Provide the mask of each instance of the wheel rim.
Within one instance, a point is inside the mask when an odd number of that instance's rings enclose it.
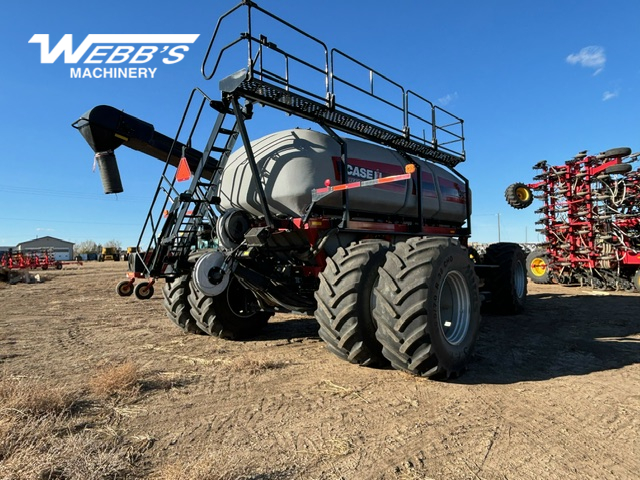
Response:
[[[453,345],[457,345],[463,342],[467,335],[470,322],[471,300],[468,286],[463,275],[459,272],[453,271],[447,274],[440,288],[438,299],[439,326],[447,342]]]
[[[527,201],[530,197],[529,191],[525,188],[524,187],[520,187],[515,190],[515,193],[517,197],[520,201]]]
[[[539,257],[532,260],[530,265],[531,271],[535,276],[539,277],[545,274],[547,267],[547,265],[544,259]]]
[[[526,287],[526,273],[523,264],[519,261],[515,264],[514,273],[514,284],[516,292],[518,298],[522,298],[524,296]]]

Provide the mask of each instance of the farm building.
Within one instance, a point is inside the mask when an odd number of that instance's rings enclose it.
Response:
[[[65,241],[51,236],[46,236],[19,243],[14,250],[24,253],[32,252],[36,253],[47,252],[53,255],[55,260],[65,261],[73,259],[73,251],[74,243]]]

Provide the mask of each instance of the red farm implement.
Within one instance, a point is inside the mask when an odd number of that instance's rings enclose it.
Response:
[[[4,253],[0,259],[0,265],[9,269],[25,269],[29,270],[34,269],[39,269],[46,270],[49,268],[62,269],[63,265],[63,262],[55,260],[52,254],[43,250],[42,252],[28,252]]]
[[[610,289],[627,291],[640,290],[640,170],[633,170],[631,163],[636,161],[640,154],[631,154],[630,148],[615,148],[593,156],[581,152],[563,165],[551,166],[545,161],[538,162],[533,168],[540,171],[531,184],[515,183],[509,186],[505,193],[506,200],[513,208],[520,209],[529,206],[535,197],[541,200],[543,205],[535,211],[540,214],[538,231],[544,235],[544,241],[537,250],[530,253],[527,259],[528,276],[536,283],[551,283],[589,285],[598,290]]]

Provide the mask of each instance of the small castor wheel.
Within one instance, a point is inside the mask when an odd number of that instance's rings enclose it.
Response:
[[[154,289],[153,285],[148,282],[142,282],[135,286],[134,292],[136,297],[141,300],[145,300],[151,298],[154,293]]]
[[[133,283],[127,280],[123,280],[125,281],[121,281],[116,287],[116,290],[117,294],[123,297],[127,297],[132,295],[133,293],[134,288],[133,287]]]

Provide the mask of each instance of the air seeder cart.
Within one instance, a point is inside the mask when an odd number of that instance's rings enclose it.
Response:
[[[134,254],[129,257],[130,279],[118,285],[118,294],[150,298],[158,278],[163,280],[164,305],[171,320],[185,331],[241,339],[258,334],[275,312],[302,312],[316,315],[320,336],[335,355],[360,365],[388,365],[426,377],[447,377],[459,373],[466,366],[479,331],[481,299],[492,309],[512,314],[523,309],[526,297],[525,255],[517,244],[503,243],[490,246],[482,262],[473,263],[466,245],[470,234],[471,196],[468,182],[455,168],[465,160],[463,120],[371,68],[246,0],[219,18],[201,69],[206,79],[217,78],[224,62],[237,63],[219,82],[220,99],[193,89],[174,140],[155,131],[152,125],[107,105],[93,108],[74,123],[96,153],[107,193],[122,190],[113,151],[122,144],[162,160],[166,164]],[[246,124],[258,116],[256,106],[268,107],[313,123],[315,129],[286,129],[251,141]],[[219,45],[224,24],[244,12],[248,29],[225,45]],[[257,30],[263,19],[274,25],[277,40]],[[239,137],[243,146],[233,151]]]

